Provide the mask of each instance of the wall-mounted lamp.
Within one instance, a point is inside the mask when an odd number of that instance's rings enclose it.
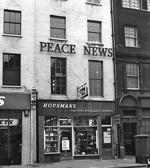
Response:
[[[27,117],[29,116],[29,111],[27,110],[24,111],[24,116]]]
[[[37,97],[37,92],[36,88],[33,87],[31,90],[31,105],[36,105]]]

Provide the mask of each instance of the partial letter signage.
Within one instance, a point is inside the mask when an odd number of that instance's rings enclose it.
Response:
[[[4,99],[7,97],[3,96],[0,96],[0,106],[3,106],[5,102],[4,103]]]

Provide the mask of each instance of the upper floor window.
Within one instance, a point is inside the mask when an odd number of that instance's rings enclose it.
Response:
[[[53,38],[58,38],[65,39],[66,37],[66,21],[65,17],[56,16],[52,16],[51,14],[50,19],[50,37]]]
[[[130,89],[139,89],[139,65],[135,63],[127,63],[126,66],[126,70],[127,84],[127,88]]]
[[[125,46],[130,47],[137,47],[138,46],[137,37],[137,28],[136,27],[132,27],[126,26],[124,27],[125,41]]]
[[[88,41],[94,41],[101,42],[101,22],[93,21],[88,21]]]
[[[66,92],[66,59],[64,58],[51,58],[51,93],[54,94],[64,94],[65,96]]]
[[[21,68],[20,63],[21,65],[20,60],[20,55],[18,54],[12,54],[4,53],[3,56],[3,85],[19,86],[20,86],[20,66]]]
[[[21,13],[22,12],[18,11],[4,10],[4,33],[7,34],[21,35]]]
[[[150,8],[150,0],[122,0],[122,6],[126,8],[139,9],[144,10],[148,10],[149,12]]]
[[[89,88],[90,96],[103,96],[103,63],[100,61],[89,61]]]
[[[100,4],[100,0],[87,0],[88,3]]]

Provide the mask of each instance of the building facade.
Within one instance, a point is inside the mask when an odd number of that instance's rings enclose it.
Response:
[[[35,50],[36,82],[36,86],[38,93],[37,117],[38,133],[37,139],[38,143],[38,162],[48,162],[69,159],[100,158],[114,157],[114,137],[115,132],[113,126],[113,122],[112,118],[114,111],[114,77],[113,60],[112,37],[110,5],[110,1],[106,0],[95,0],[91,1],[87,0],[82,1],[70,0],[57,0],[59,1],[51,0],[49,1],[43,0],[36,4],[36,46]]]
[[[32,163],[36,161],[36,126],[36,122],[35,105],[31,104],[31,97],[32,93],[31,90],[34,86],[34,15],[33,11],[34,7],[34,1],[13,0],[1,0],[0,3],[0,69],[0,116],[0,165],[9,164],[28,164]],[[30,18],[27,17],[29,14]]]
[[[150,40],[150,27],[149,23],[150,17],[149,10],[150,12],[150,2],[147,0],[134,0],[136,1],[128,0],[123,0],[119,1],[115,0],[113,2],[114,26],[115,52],[116,74],[116,97],[118,109],[117,111],[121,118],[121,123],[118,127],[119,152],[121,157],[124,157],[124,155],[135,155],[134,135],[139,134],[150,134],[150,117],[149,113],[150,107],[150,80],[149,76],[150,68],[150,50],[149,46]]]

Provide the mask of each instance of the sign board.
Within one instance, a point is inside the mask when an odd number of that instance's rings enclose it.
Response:
[[[113,119],[114,119],[115,124],[120,124],[120,115],[114,115]]]
[[[17,126],[19,122],[19,119],[8,119],[10,120],[6,119],[0,119],[0,126],[9,126],[7,125],[12,126]]]
[[[109,131],[105,132],[103,132],[104,142],[105,143],[111,143],[111,132]]]
[[[79,97],[83,98],[87,96],[88,96],[88,86],[87,88],[86,84],[83,85],[79,87],[77,87],[77,93]]]

